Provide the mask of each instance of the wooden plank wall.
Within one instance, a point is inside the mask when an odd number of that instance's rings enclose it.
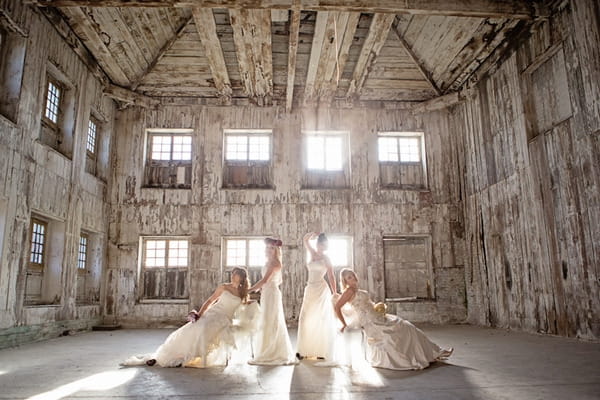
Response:
[[[108,176],[108,158],[112,128],[114,106],[112,100],[102,97],[102,86],[47,20],[37,11],[2,0],[3,12],[22,22],[28,36],[27,48],[19,102],[15,122],[0,116],[0,200],[4,205],[4,240],[0,249],[0,347],[59,333],[71,327],[86,328],[100,321],[102,310],[100,303],[85,306],[76,304],[77,254],[80,230],[85,230],[98,236],[90,257],[99,267],[106,249],[108,225],[108,186],[105,181],[85,173],[87,122],[92,109],[102,118],[104,133],[98,145],[106,151],[100,156],[106,164],[99,176]],[[29,229],[32,212],[59,221],[65,228],[64,261],[61,279],[60,306],[23,307],[23,301],[30,244]],[[46,68],[50,61],[77,87],[72,90],[76,106],[73,114],[75,131],[73,157],[69,159],[38,141],[45,90]],[[102,270],[98,269],[91,272],[91,279],[96,283],[89,288],[89,298],[99,299]],[[18,335],[12,331],[20,326]]]
[[[431,234],[437,301],[397,304],[394,310],[406,318],[439,322],[460,322],[466,317],[463,259],[462,215],[455,203],[462,197],[457,171],[446,166],[457,164],[456,151],[445,153],[442,148],[456,147],[449,133],[447,115],[442,112],[429,115],[426,121],[403,110],[365,109],[305,109],[287,115],[282,107],[227,106],[161,105],[156,111],[133,108],[117,113],[115,157],[119,160],[113,178],[107,297],[107,316],[127,326],[141,326],[179,323],[190,307],[199,305],[224,277],[221,271],[221,241],[224,236],[276,235],[283,240],[284,282],[282,288],[287,319],[294,320],[298,317],[307,276],[301,238],[310,230],[352,235],[354,239],[354,267],[374,298],[383,300],[383,235]],[[137,302],[139,284],[137,267],[140,235],[189,235],[191,239],[190,304],[149,304]],[[222,190],[223,129],[273,129],[273,190]],[[142,187],[144,133],[147,128],[193,128],[192,190],[147,189]],[[376,138],[378,130],[424,130],[428,149],[430,191],[389,190],[380,188]],[[301,149],[301,129],[348,130],[350,141],[350,190],[303,190]]]
[[[591,339],[600,337],[600,185],[600,119],[598,110],[600,87],[600,65],[598,9],[592,0],[570,2],[559,14],[539,25],[527,40],[489,77],[470,90],[466,102],[454,108],[450,128],[465,143],[459,158],[464,158],[464,217],[467,252],[465,267],[469,312],[468,321],[473,323]]]

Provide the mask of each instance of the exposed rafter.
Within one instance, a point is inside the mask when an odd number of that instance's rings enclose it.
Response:
[[[316,29],[317,34],[313,40],[313,49],[319,49],[319,51],[311,51],[311,55],[309,71],[304,98],[305,103],[310,103],[315,100],[329,102],[334,96],[339,83],[340,76],[343,71],[360,17],[360,13],[336,12],[321,12],[317,13]]]
[[[81,8],[66,8],[61,10],[70,21],[70,25],[74,32],[84,41],[86,45],[94,55],[98,63],[107,74],[113,82],[121,86],[127,86],[130,84],[129,79],[121,68],[100,36],[99,32],[94,27],[92,22]]]
[[[270,10],[233,9],[229,11],[240,74],[245,93],[252,98],[256,99],[260,104],[270,104],[273,93],[272,42],[271,37],[271,15]]]
[[[125,88],[110,84],[104,88],[103,92],[106,96],[116,100],[121,101],[129,105],[134,105],[146,108],[155,108],[159,103],[159,101],[150,97],[137,93]]]
[[[304,10],[323,11],[342,11],[351,12],[436,15],[454,16],[529,19],[540,16],[548,16],[548,11],[543,1],[507,0],[500,1],[494,0],[468,0],[456,1],[434,0],[366,0],[358,1],[336,0],[300,0],[300,8]],[[245,9],[292,9],[294,0],[244,0],[240,1],[222,0],[25,0],[42,6],[65,7],[79,7],[83,6],[98,7],[193,7],[216,8]]]
[[[136,90],[147,74],[152,71],[152,70],[174,43],[176,41],[182,36],[188,24],[193,20],[193,16],[188,19],[180,26],[175,35],[172,36],[162,47],[154,59],[150,63],[142,75],[138,77],[130,86],[131,90]]]
[[[211,9],[194,8],[193,13],[195,24],[206,54],[214,81],[215,86],[219,94],[219,96],[227,100],[231,98],[232,90],[220,42],[216,30],[216,26],[213,13]]]
[[[430,73],[426,70],[422,63],[414,52],[411,47],[406,41],[400,32],[398,18],[395,18],[392,24],[392,29],[404,49],[414,63],[417,67],[419,71],[438,95],[442,94],[435,82],[432,78]]]
[[[389,34],[390,29],[395,16],[392,14],[374,14],[369,31],[364,43],[358,60],[356,64],[346,97],[350,99],[358,97],[368,75],[369,71],[374,63]]]
[[[300,18],[301,13],[299,9],[294,9],[291,16],[289,34],[289,43],[288,60],[287,79],[286,102],[286,111],[290,112],[292,107],[293,99],[294,86],[296,66],[298,43],[299,36]]]
[[[458,92],[454,92],[449,94],[438,97],[416,104],[411,110],[413,114],[417,114],[444,109],[451,106],[459,103],[464,100],[464,96]]]

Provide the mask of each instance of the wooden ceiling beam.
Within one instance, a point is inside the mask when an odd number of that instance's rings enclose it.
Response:
[[[299,37],[300,19],[300,15],[301,13],[299,9],[294,9],[291,16],[289,32],[288,70],[287,75],[286,105],[286,111],[289,113],[292,107],[296,66],[297,58],[297,53]]]
[[[374,14],[369,31],[356,64],[347,94],[346,98],[350,99],[357,98],[360,94],[371,68],[375,61],[389,34],[395,15],[391,14]]]
[[[403,36],[400,32],[399,22],[397,16],[392,23],[392,29],[404,49],[414,63],[417,67],[419,71],[427,81],[439,97],[442,93],[433,79],[430,72],[426,70],[421,61],[418,57],[414,52],[411,47],[406,41]]]
[[[324,11],[317,13],[315,24],[308,68],[305,85],[303,100],[305,105],[312,103],[315,99],[315,94],[316,90],[315,86],[317,78],[317,74],[321,58],[326,35],[327,26],[327,22],[329,18],[329,12]]]
[[[73,30],[85,44],[88,49],[93,53],[98,63],[110,78],[113,82],[121,86],[127,86],[130,84],[129,79],[94,27],[93,23],[82,9],[78,8],[66,8],[60,11],[69,19],[69,24]]]
[[[186,28],[193,19],[193,16],[190,16],[179,28],[175,34],[164,44],[155,57],[150,63],[146,69],[130,86],[131,90],[136,90],[145,77],[150,73],[165,54],[171,47],[184,33]]]
[[[245,93],[260,104],[270,104],[273,94],[272,42],[271,37],[271,15],[270,10],[238,9],[231,9],[229,13],[240,74]]]
[[[214,81],[215,86],[221,98],[228,100],[231,98],[232,92],[231,84],[227,70],[221,45],[216,29],[216,25],[212,9],[194,8],[192,12],[197,31],[199,35],[207,57]]]
[[[134,92],[130,90],[113,84],[109,84],[104,88],[103,92],[106,96],[116,100],[121,101],[129,105],[134,105],[146,108],[156,108],[160,102],[156,99]]]
[[[300,0],[300,9],[316,11],[334,11],[378,13],[436,15],[490,18],[502,18],[529,19],[549,16],[548,8],[543,1],[509,0],[500,1],[492,0],[464,0],[460,1],[432,0],[365,0],[359,1],[335,0]],[[294,0],[242,0],[238,1],[224,0],[25,0],[26,2],[36,4],[40,6],[63,7],[185,7],[244,9],[293,9]]]

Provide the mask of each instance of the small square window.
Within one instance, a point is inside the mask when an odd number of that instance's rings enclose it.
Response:
[[[271,131],[265,130],[253,130],[229,129],[224,131],[223,183],[223,187],[228,188],[244,189],[251,188],[271,188],[271,150],[272,144]]]
[[[94,154],[95,154],[96,148],[97,126],[96,122],[91,119],[90,119],[88,123],[88,128],[86,145],[86,149],[89,153]]]
[[[78,260],[78,270],[82,270],[86,269],[87,256],[88,240],[87,236],[81,234],[79,243]]]
[[[54,124],[58,123],[60,101],[62,92],[61,87],[54,81],[49,79],[48,82],[46,97],[45,113],[44,116],[50,121]]]
[[[266,263],[265,254],[265,246],[263,238],[241,238],[229,239],[229,238],[225,240],[225,266],[228,268],[236,267],[253,268],[261,267]]]
[[[42,267],[45,260],[44,259],[44,251],[46,243],[47,224],[43,221],[32,219],[31,238],[30,263]]]
[[[270,135],[265,134],[261,131],[258,133],[248,132],[225,133],[225,161],[270,161]]]
[[[146,238],[142,238],[142,257],[140,283],[140,294],[145,299],[183,299],[188,297],[188,283],[190,259],[190,242],[188,238],[175,237],[155,238],[150,237]]]
[[[311,135],[307,137],[306,143],[307,147],[306,151],[307,157],[307,168],[311,170],[336,171],[343,171],[343,138],[338,135],[315,136]]]

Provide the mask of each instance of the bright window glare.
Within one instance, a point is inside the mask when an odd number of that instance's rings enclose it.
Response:
[[[328,250],[324,253],[328,255],[333,267],[347,267],[351,266],[349,261],[350,239],[348,238],[341,238],[330,237],[328,240]],[[314,239],[309,241],[309,242],[314,249],[316,249],[317,239]],[[307,252],[307,258],[309,255]]]
[[[343,169],[343,158],[342,156],[343,140],[341,136],[338,135],[334,136],[308,136],[306,142],[307,147],[306,151],[307,155],[307,168],[313,170],[340,171]]]
[[[28,398],[25,400],[58,400],[80,391],[102,391],[109,390],[124,384],[133,379],[137,372],[137,369],[123,369],[123,370],[103,372],[60,386],[52,390]]]

